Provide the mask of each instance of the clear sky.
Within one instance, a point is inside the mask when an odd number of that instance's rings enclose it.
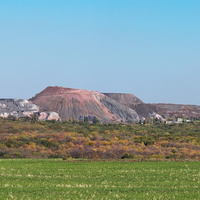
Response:
[[[48,86],[59,86],[92,90],[103,92],[132,93],[147,103],[179,103],[200,105],[200,0],[195,0],[0,0],[0,98],[30,98]]]

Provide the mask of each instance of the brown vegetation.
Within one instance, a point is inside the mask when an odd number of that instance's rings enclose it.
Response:
[[[139,159],[193,159],[200,160],[200,122],[177,124],[164,124],[160,122],[156,122],[153,124],[131,124],[127,125],[121,124],[101,124],[97,122],[96,124],[91,124],[87,122],[54,122],[37,122],[20,120],[14,121],[7,119],[0,119],[0,157],[3,158],[72,158],[99,159],[121,159],[129,158],[138,160]]]

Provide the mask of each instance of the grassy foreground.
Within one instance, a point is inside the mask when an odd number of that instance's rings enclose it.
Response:
[[[182,200],[187,199],[189,200],[200,199],[200,162],[152,162],[100,161],[73,161],[54,160],[8,159],[2,159],[0,162],[0,196],[1,200],[8,199],[33,200],[42,199],[54,200],[57,199],[73,199],[71,200],[80,199],[134,199],[151,200],[161,199],[165,200],[170,199],[178,199]]]

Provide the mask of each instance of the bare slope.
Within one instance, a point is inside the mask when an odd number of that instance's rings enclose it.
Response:
[[[188,118],[200,118],[200,106],[193,105],[173,104],[161,104],[163,103],[155,104],[147,104],[143,103],[140,99],[135,96],[131,94],[115,93],[103,93],[118,102],[127,106],[136,111],[139,116],[147,119],[150,118],[159,118],[161,119],[166,118],[164,119],[180,117],[183,118],[183,117]]]
[[[153,108],[147,104],[143,103],[143,101],[142,101],[134,95],[133,94],[121,93],[103,93],[107,96],[108,96],[118,102],[127,106],[137,112],[138,115],[144,120],[144,119],[153,118],[159,118],[164,120],[157,112],[156,114],[154,107]]]
[[[139,104],[144,103],[141,100],[134,95],[133,94],[121,93],[102,93],[105,95],[113,99],[122,104],[129,105],[135,104]]]
[[[69,120],[70,118],[80,120],[84,120],[85,116],[92,120],[97,117],[99,119],[104,122],[109,122],[132,121],[134,122],[140,119],[137,113],[132,109],[125,105],[121,104],[118,102],[101,93],[87,90],[74,89],[70,88],[56,87],[48,87],[34,97],[29,100],[40,107],[42,111],[53,111],[59,113],[59,114],[63,120]]]
[[[175,104],[165,104],[159,103],[161,104],[149,104],[150,108],[154,109],[155,111],[156,112],[163,116],[167,119],[168,118],[182,117],[191,118],[200,118],[200,106],[195,105],[191,105]]]

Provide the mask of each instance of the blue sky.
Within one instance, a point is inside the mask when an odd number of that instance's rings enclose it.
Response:
[[[0,84],[1,98],[30,98],[48,86],[59,86],[92,90],[103,92],[133,93],[147,103],[179,103],[200,105],[200,83],[199,79],[200,69],[200,0],[94,0],[0,0],[0,65],[1,73]]]

